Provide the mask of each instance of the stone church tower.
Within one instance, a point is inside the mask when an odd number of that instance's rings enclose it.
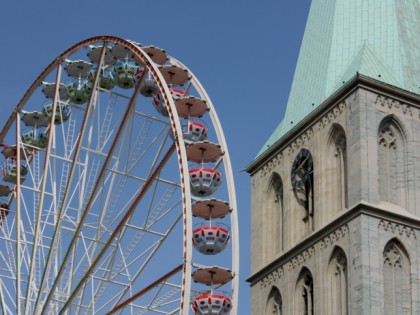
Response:
[[[251,176],[252,203],[251,276],[252,315],[279,315],[420,314],[420,17],[420,0],[313,0],[284,119],[246,170]]]

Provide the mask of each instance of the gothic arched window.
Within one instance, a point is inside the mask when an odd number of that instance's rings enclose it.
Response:
[[[380,125],[378,137],[378,153],[379,191],[380,199],[384,201],[396,204],[405,208],[406,180],[405,145],[405,138],[401,128],[393,119],[386,119]]]
[[[385,247],[383,255],[384,303],[384,315],[411,314],[411,301],[410,266],[410,261],[408,255],[401,244],[396,240],[391,240]]]
[[[280,292],[277,288],[274,287],[271,291],[267,301],[265,315],[282,315],[282,300]]]
[[[333,253],[330,260],[328,267],[329,290],[330,294],[329,303],[328,303],[330,315],[348,315],[348,291],[347,268],[347,259],[344,252],[340,249],[337,248]]]
[[[313,280],[312,275],[308,269],[304,268],[299,276],[298,281],[296,286],[295,297],[295,310],[294,314],[299,315],[314,315],[314,299],[313,284]]]
[[[266,262],[274,257],[278,253],[283,250],[284,242],[284,218],[283,203],[284,205],[283,196],[283,183],[281,177],[275,172],[272,177],[268,188],[267,197],[265,201],[265,207],[263,235],[263,243],[266,248]]]
[[[327,196],[325,206],[328,210],[329,216],[347,207],[347,165],[346,142],[346,137],[344,131],[341,127],[336,125],[334,126],[329,139],[326,159],[328,159],[324,165],[324,170],[326,182],[326,190]]]

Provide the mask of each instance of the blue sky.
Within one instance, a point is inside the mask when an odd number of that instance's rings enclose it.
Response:
[[[0,30],[2,37],[0,56],[2,62],[0,104],[3,113],[0,117],[1,127],[32,82],[53,59],[70,46],[86,38],[98,35],[112,35],[163,48],[170,54],[188,66],[200,80],[212,100],[222,124],[233,165],[237,194],[240,225],[241,257],[241,288],[238,314],[249,315],[250,291],[245,279],[249,276],[250,200],[250,178],[243,170],[252,160],[281,120],[285,109],[309,7],[311,0],[262,0],[258,2],[246,0],[217,1],[141,1],[78,0],[70,2],[43,0],[39,1],[8,1],[3,4],[0,13]]]

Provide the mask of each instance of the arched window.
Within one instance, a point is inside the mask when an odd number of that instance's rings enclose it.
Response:
[[[314,216],[315,210],[314,199],[314,177],[313,173],[314,167],[311,152],[306,149],[301,149],[293,162],[291,173],[291,180],[295,197],[300,209],[304,210],[297,213],[303,213],[302,219],[305,225],[307,234],[315,230],[315,220]]]
[[[295,315],[314,315],[314,299],[313,284],[313,280],[312,275],[308,269],[304,268],[299,276],[298,281],[296,286],[295,297]]]
[[[331,215],[344,209],[347,208],[347,170],[346,137],[343,129],[339,126],[334,126],[328,142],[328,148],[326,152],[327,156],[326,157],[327,160],[324,167],[324,171],[326,182],[326,189],[325,193],[327,193],[325,206],[330,216]]]
[[[284,227],[283,196],[283,183],[281,177],[276,173],[274,173],[270,181],[270,182],[265,203],[264,228],[263,229],[263,243],[266,248],[266,262],[274,257],[278,253],[283,250],[284,242]]]
[[[406,200],[405,195],[407,190],[406,183],[405,142],[405,138],[401,128],[394,120],[388,118],[382,122],[379,129],[378,142],[378,154],[379,186],[379,191],[380,199],[384,201],[396,204],[404,208]]]
[[[383,256],[384,302],[384,315],[411,314],[411,301],[410,266],[410,261],[408,255],[401,244],[401,243],[396,240],[391,240],[385,247]]]
[[[333,315],[348,315],[348,291],[347,268],[347,259],[344,252],[340,249],[337,248],[333,253],[330,260],[328,267],[329,290],[328,291],[330,294],[330,300],[328,304],[329,310],[328,314]]]
[[[271,291],[267,301],[265,313],[265,315],[282,315],[282,300],[280,292],[277,288],[274,287]]]

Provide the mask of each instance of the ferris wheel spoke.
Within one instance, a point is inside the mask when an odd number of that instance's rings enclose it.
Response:
[[[135,155],[133,154],[132,158],[127,166],[127,173],[131,173],[134,168],[139,164],[146,154],[150,152],[154,146],[163,134],[165,134],[165,138],[162,143],[162,144],[166,143],[167,140],[169,135],[167,126],[163,126],[154,138],[146,148],[142,152]],[[139,138],[140,142],[145,138],[143,137]],[[146,126],[146,128],[151,128],[147,126]]]
[[[118,237],[115,241],[118,246],[115,246],[114,249],[97,269],[98,270],[105,271],[104,277],[111,281],[122,274],[121,273],[129,274],[127,263],[126,261],[145,233],[150,233],[152,232],[145,229],[140,229],[136,227],[125,224],[118,235]],[[123,250],[121,245],[123,242],[124,235],[128,228],[137,230],[136,234],[130,242],[126,249]],[[96,291],[94,300],[98,300],[105,291],[109,283],[105,282],[100,282]],[[162,240],[158,240],[155,244],[145,251],[141,256],[143,256],[157,247]],[[117,255],[117,251],[120,251],[119,260],[114,260]],[[155,211],[163,206],[161,201],[156,208]],[[155,235],[159,234],[162,239],[165,235],[163,231],[162,233],[156,233]],[[130,264],[130,265],[136,262],[136,261],[142,257],[134,259]],[[168,195],[164,195],[163,199],[168,199]],[[151,225],[151,218],[149,218],[149,225]],[[175,220],[176,224],[179,220]],[[173,194],[170,191],[169,194]]]
[[[103,150],[110,139],[113,132],[109,130],[111,126],[112,118],[114,114],[114,109],[116,105],[117,99],[117,95],[111,93],[111,95],[108,102],[106,107],[106,111],[100,130],[98,139],[97,150],[101,151]],[[99,114],[98,117],[99,119]]]
[[[16,171],[16,188],[15,188],[17,196],[16,201],[16,222],[17,226],[16,231],[16,245],[17,247],[16,254],[16,309],[18,314],[21,314],[21,291],[22,293],[21,286],[21,251],[20,253],[21,245],[21,232],[20,225],[21,221],[20,202],[20,195],[19,197],[21,187],[20,186],[21,181],[20,166],[20,140],[19,135],[20,127],[19,114],[17,111],[16,116],[16,138],[17,152],[16,156],[18,161]]]
[[[101,227],[106,228],[108,227],[110,218],[112,216],[117,204],[124,189],[127,184],[127,180],[136,165],[141,159],[144,154],[141,150],[144,144],[151,122],[148,120],[146,120],[142,127],[141,131],[137,139],[129,158],[124,172],[119,173],[113,169],[108,171],[114,172],[114,176],[112,182],[114,183],[116,176],[120,174],[118,182],[115,188],[111,183],[111,189],[113,193],[108,195],[104,208],[104,211],[101,222],[97,235],[99,236],[103,233]],[[157,136],[148,147],[155,143],[158,138]],[[146,179],[142,179],[143,183]],[[148,149],[146,147],[145,153]],[[166,142],[166,139],[163,141]]]
[[[168,229],[163,236],[159,239],[147,249],[130,261],[127,265],[127,269],[133,264],[138,261],[143,262],[134,268],[135,272],[132,277],[132,282],[135,282],[144,271],[148,265],[152,260],[153,257],[169,236],[178,223],[182,217],[182,213],[178,217]],[[124,290],[124,294],[118,299],[117,303],[120,303],[122,299],[127,293],[130,287],[128,287]]]
[[[170,233],[178,223],[182,216],[181,213],[169,228],[168,226],[167,231],[161,232],[159,238],[148,248],[147,248],[129,261],[128,262],[129,255],[121,257],[120,263],[114,268],[115,270],[113,274],[113,278],[122,273],[122,271],[126,270],[134,264],[141,260],[145,262],[136,272],[133,277],[133,279],[137,279],[137,278],[151,260],[154,254],[159,248],[167,238],[170,234]],[[121,266],[124,262],[124,268],[121,270]]]
[[[2,261],[4,262],[1,266],[1,272],[6,278],[6,276],[10,279],[15,279],[15,264],[9,261],[9,259],[3,255],[4,254],[0,252],[0,256]]]
[[[165,192],[161,199],[153,210],[148,209],[146,218],[142,226],[130,224],[132,217],[129,218],[127,222],[122,229],[119,235],[120,240],[124,235],[126,230],[130,228],[136,231],[136,233],[129,243],[127,247],[124,251],[124,256],[128,257],[144,236],[145,234],[149,234],[161,237],[165,235],[165,232],[151,230],[154,224],[171,212],[174,211],[181,202],[180,200],[173,206],[166,210],[166,212],[162,213],[163,209],[169,201],[172,195],[174,194],[176,187],[170,186]]]
[[[36,221],[33,223],[37,222],[34,227],[33,235],[34,241],[32,247],[31,257],[30,261],[28,281],[26,293],[26,300],[29,300],[31,297],[32,288],[37,289],[33,283],[36,271],[35,270],[37,264],[38,266],[36,257],[38,257],[38,244],[42,245],[42,241],[39,241],[43,238],[39,235],[39,231],[41,228],[41,223],[42,211],[44,203],[44,195],[46,187],[48,172],[49,170],[51,172],[49,161],[53,141],[49,141],[46,151],[44,165],[44,171],[41,180],[40,184],[39,201],[37,198],[37,204],[34,205],[38,207],[35,212],[37,215]],[[55,129],[53,124],[49,131],[49,138],[54,139]],[[60,64],[57,71],[57,82],[59,82],[61,75],[61,64]],[[30,303],[27,303],[25,309],[25,315],[30,312]],[[53,107],[53,112],[55,112],[57,108],[57,99],[55,99]],[[54,117],[52,115],[51,120],[53,121]],[[58,89],[58,83],[57,86]]]
[[[87,107],[82,123],[82,128],[76,143],[76,150],[74,154],[73,161],[77,161],[81,150],[81,141],[85,133],[87,128],[87,124],[84,124],[91,112],[95,98],[97,93],[96,88],[98,84],[99,73],[99,69],[96,74],[94,79],[92,92],[90,95]],[[43,288],[45,284],[45,278],[48,278],[48,274],[51,266],[52,251],[54,251],[57,244],[55,243],[57,242],[56,237],[58,232],[61,227],[61,223],[63,216],[64,209],[62,205],[59,211],[58,217],[59,217],[57,224],[52,237],[50,249],[48,253],[44,271],[40,286],[40,291],[43,292]],[[70,183],[73,177],[75,169],[75,165],[73,162],[70,172],[69,179],[68,183]],[[36,302],[34,308],[35,313],[37,311],[41,295],[42,294],[38,294]],[[102,49],[101,55],[99,64],[102,64],[105,53],[105,49]],[[55,98],[57,98],[59,85],[59,80],[57,80],[56,85]],[[62,204],[64,205],[66,202],[66,198],[67,194],[65,192]],[[52,292],[55,288],[54,284],[51,290]],[[59,65],[59,69],[61,69],[61,62]],[[66,192],[68,189],[68,184],[65,190]],[[51,120],[54,116],[53,114]]]
[[[99,228],[99,226],[101,226],[103,224],[99,224],[101,225],[97,226],[94,227],[97,228],[97,232],[98,230],[97,234],[98,234],[100,229]],[[92,242],[90,246],[89,245],[89,249],[93,244],[95,246],[99,243]],[[105,215],[100,216],[103,218],[104,216]],[[95,250],[96,249],[93,249],[93,253]],[[100,221],[99,219],[98,221]],[[106,206],[105,207],[106,209]],[[118,216],[117,217],[118,219]]]
[[[99,182],[104,174],[106,165],[108,165],[120,134],[124,128],[124,125],[121,123],[117,132],[114,139],[115,139],[106,158],[97,180],[94,188],[90,198],[86,205],[85,209],[89,208],[90,204],[92,201],[92,196],[94,196]],[[83,225],[85,219],[88,212],[84,210],[79,221],[73,237],[70,243],[69,248],[71,248],[74,244],[77,236]],[[126,118],[129,117],[130,112],[137,97],[137,93],[135,93],[129,103],[126,110],[123,121],[126,121]],[[46,306],[52,297],[52,293],[55,289],[57,280],[55,280],[50,292],[47,297],[47,298],[44,302],[44,307],[42,313],[46,312]],[[59,270],[57,275],[57,279],[59,279],[61,274],[67,263],[68,258],[68,254],[64,254],[63,262]]]
[[[130,207],[120,223],[118,225],[107,242],[106,242],[101,250],[97,255],[94,261],[90,266],[84,277],[80,281],[71,294],[61,310],[60,309],[60,314],[63,314],[77,295],[80,289],[84,284],[92,271],[98,263],[112,242],[115,237],[129,217],[137,203],[139,202],[148,189],[152,181],[157,175],[161,169],[168,160],[175,148],[174,144],[170,149],[165,155],[162,160],[156,168],[149,177],[145,184],[142,187],[142,189],[139,194],[134,201],[134,204]]]
[[[139,310],[135,315],[140,315],[144,314],[147,310],[156,310],[160,308],[169,306],[176,305],[176,309],[169,312],[165,312],[165,314],[173,314],[179,310],[179,306],[180,300],[179,298],[173,298],[181,293],[181,289],[179,285],[175,285],[170,283],[166,280],[161,283],[159,291],[156,293],[150,303],[146,307]],[[162,293],[166,286],[170,289],[164,293]]]
[[[121,276],[121,273],[127,273],[127,269],[123,269],[119,271],[118,272],[114,271],[111,278],[106,281],[101,283],[102,287],[98,286],[98,290],[100,288],[97,292],[101,294],[95,294],[95,299],[93,300],[99,300],[99,299],[102,295],[106,289],[109,284],[113,283],[113,282],[116,277]],[[128,282],[125,286],[124,284],[122,291],[117,295],[115,300],[114,303],[116,303],[121,300],[126,293],[131,289],[131,284],[130,286]],[[147,249],[145,254],[149,251],[153,252],[149,255],[152,256],[155,251],[158,250],[159,244],[162,242],[158,241],[149,248]],[[144,269],[150,261],[149,257],[143,264],[143,265],[139,268]],[[137,278],[136,274],[134,277],[130,280],[134,282]],[[128,269],[129,266],[124,267]],[[113,286],[113,291],[111,292],[114,292],[114,288]],[[111,267],[110,269],[107,270],[111,270]]]
[[[6,315],[7,314],[13,314],[11,310],[7,305],[6,300],[6,298],[12,302],[12,307],[16,307],[15,301],[14,299],[5,285],[3,281],[0,281],[0,298],[2,313]]]
[[[132,295],[131,297],[115,306],[107,313],[107,315],[112,314],[125,307],[142,295],[143,295],[158,285],[164,282],[169,278],[183,269],[183,265],[179,265],[158,279],[153,282],[149,285],[137,293]],[[150,305],[154,305],[152,304],[155,303],[157,294],[154,296]]]
[[[152,169],[154,168],[157,162],[160,155],[161,155],[166,143],[168,139],[167,135],[162,142],[162,143],[157,151],[158,151],[155,156],[154,160],[150,167]],[[110,222],[108,221],[105,222],[105,227],[111,226],[116,222],[118,221],[120,217],[124,215],[124,211],[125,211],[124,207],[122,207],[120,212],[115,216],[113,221],[108,224],[106,224],[106,223]],[[120,173],[120,175],[124,175],[121,182],[124,186],[126,179],[130,176],[126,176],[129,174]],[[145,184],[146,180],[147,179],[140,178],[136,178]],[[135,165],[131,165],[129,170],[128,171],[130,174],[133,169]],[[163,182],[160,178],[159,176],[155,181],[159,182],[161,181]],[[172,184],[174,183],[168,182],[166,182]],[[116,190],[119,191],[121,190]],[[135,196],[134,194],[133,197]]]
[[[7,221],[8,220],[3,220],[1,228],[1,230],[3,233],[3,241],[5,242],[6,246],[7,258],[2,255],[4,263],[9,266],[9,270],[12,277],[13,278],[15,278],[16,274],[15,275],[16,270],[15,270],[14,266],[16,266],[15,257],[15,253],[13,249],[14,248],[14,244],[12,244],[11,238],[13,231],[13,229],[9,229],[9,225]],[[13,220],[11,225],[12,227],[16,226],[14,221]],[[13,285],[16,289],[14,282]]]

